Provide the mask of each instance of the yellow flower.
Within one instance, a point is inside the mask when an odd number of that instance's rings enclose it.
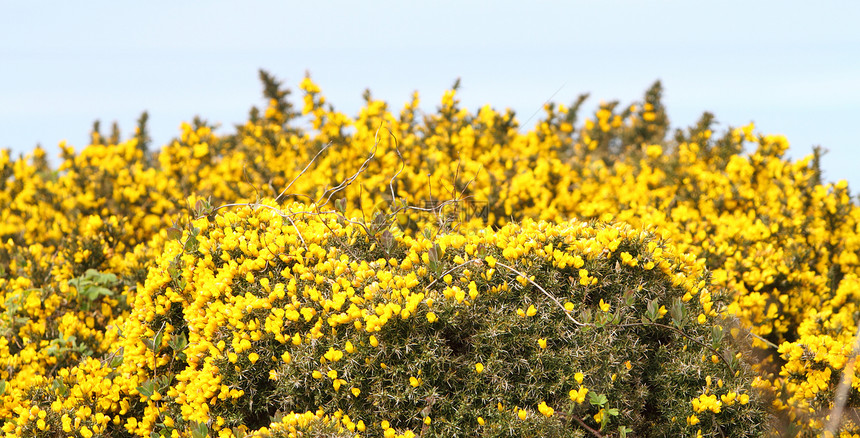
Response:
[[[603,301],[605,300],[601,299],[599,303],[599,305],[600,309],[604,312],[608,312],[610,309],[610,304]]]
[[[428,322],[432,323],[436,321],[438,319],[435,313],[433,312],[428,312],[426,315]]]
[[[721,399],[722,403],[728,406],[730,406],[735,403],[734,402],[737,395],[735,392],[731,391],[728,393],[720,396],[720,401]]]
[[[539,340],[538,338],[538,343],[541,349],[543,349],[547,348],[547,340],[544,338],[540,338]]]
[[[525,420],[527,416],[527,412],[525,410],[521,409],[519,409],[517,414],[518,416],[521,420]]]
[[[553,408],[548,406],[543,400],[539,405],[538,408],[539,412],[543,414],[543,415],[547,417],[551,417],[554,413],[554,409]]]
[[[661,145],[649,145],[646,149],[646,155],[653,159],[659,157],[663,153]],[[654,116],[653,113],[646,113],[643,117],[646,121],[649,118],[653,119]]]
[[[605,409],[601,409],[597,412],[599,413],[594,414],[593,419],[594,417],[595,422],[600,423],[601,423],[605,412]]]
[[[639,261],[635,259],[632,255],[627,252],[623,252],[619,255],[621,255],[622,263],[624,264],[632,267],[637,265]]]
[[[696,398],[691,401],[694,411],[699,412],[703,412],[709,410],[715,413],[721,413],[722,402],[718,400],[716,395],[713,394],[709,395],[703,394]]]
[[[475,364],[475,368],[477,373],[482,373],[484,369],[484,365],[480,362]]]
[[[324,358],[329,361],[332,362],[336,362],[343,358],[343,352],[332,347],[330,347],[328,351],[324,354]]]
[[[582,386],[577,390],[571,390],[569,393],[569,398],[579,404],[583,403],[588,392],[588,388]]]
[[[579,372],[577,372],[576,374],[575,372],[574,378],[577,383],[582,384],[584,377],[583,373]]]
[[[537,312],[537,310],[535,306],[534,305],[530,305],[526,312],[526,315],[530,317],[535,316]]]

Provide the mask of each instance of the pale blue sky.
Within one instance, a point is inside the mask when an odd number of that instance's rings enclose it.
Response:
[[[653,80],[662,79],[671,123],[676,127],[691,124],[706,110],[715,113],[723,128],[755,122],[761,132],[786,135],[792,144],[791,157],[805,156],[816,143],[830,150],[823,160],[827,180],[847,179],[856,194],[860,180],[860,46],[860,2],[753,1],[484,1],[398,1],[383,2],[319,1],[297,3],[269,1],[29,2],[0,2],[0,147],[26,152],[39,142],[56,157],[56,144],[64,138],[79,150],[86,144],[92,121],[100,118],[106,130],[115,119],[126,136],[143,110],[150,111],[151,136],[158,147],[177,134],[179,124],[196,116],[222,124],[221,133],[246,119],[248,108],[262,103],[257,68],[265,68],[294,89],[307,69],[337,109],[354,116],[366,87],[398,109],[418,89],[425,109],[432,112],[443,92],[458,77],[462,78],[461,102],[472,110],[486,103],[500,109],[512,107],[523,123],[560,87],[553,100],[570,104],[581,92],[590,92],[589,111],[601,100],[637,101]]]

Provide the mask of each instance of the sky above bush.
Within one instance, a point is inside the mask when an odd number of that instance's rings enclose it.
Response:
[[[247,108],[260,102],[256,71],[261,67],[285,79],[294,90],[307,69],[340,111],[353,115],[362,104],[360,90],[369,89],[398,108],[419,89],[424,110],[433,111],[442,94],[458,76],[463,78],[462,103],[472,110],[485,104],[516,109],[520,123],[529,126],[546,99],[570,104],[580,93],[591,92],[586,110],[596,108],[601,99],[631,102],[655,80],[661,79],[666,89],[664,98],[673,127],[691,125],[704,110],[713,112],[723,128],[755,122],[759,131],[786,135],[791,143],[790,157],[801,158],[816,144],[831,150],[823,159],[826,180],[847,179],[854,188],[860,184],[853,165],[858,159],[854,126],[860,108],[860,57],[850,55],[860,43],[860,30],[854,25],[860,6],[843,2],[815,4],[796,2],[633,2],[441,2],[357,4],[343,1],[297,4],[261,0],[252,4],[217,1],[205,4],[162,2],[131,4],[99,1],[84,9],[73,3],[4,5],[0,20],[0,145],[24,153],[40,142],[55,159],[56,146],[63,138],[79,148],[85,145],[92,122],[100,118],[104,126],[116,120],[128,136],[140,112],[149,110],[151,135],[157,147],[179,134],[179,123],[196,115],[228,127],[245,119]]]

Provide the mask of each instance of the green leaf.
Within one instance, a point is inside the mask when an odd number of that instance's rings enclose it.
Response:
[[[583,323],[588,324],[592,323],[593,319],[593,313],[591,309],[590,308],[586,308],[582,311],[581,315],[581,319]],[[589,328],[589,325],[587,325],[583,327],[584,330]]]
[[[86,271],[83,277],[84,282],[88,280],[94,283],[108,285],[118,282],[116,275],[111,273],[103,273],[91,268]]]
[[[334,206],[335,206],[336,211],[340,213],[341,215],[345,215],[346,209],[346,202],[345,198],[340,198],[342,199],[335,200]]]
[[[172,336],[168,342],[168,346],[173,350],[178,353],[183,351],[186,347],[188,343],[186,335],[183,333],[181,333],[177,336],[173,337]]]
[[[150,397],[155,393],[154,383],[150,379],[141,385],[136,388],[139,393],[145,397]]]
[[[207,438],[209,430],[205,423],[197,423],[191,427],[192,434],[192,438]]]
[[[164,374],[154,379],[154,382],[157,384],[156,389],[163,390],[167,388],[175,375],[171,374]]]
[[[193,234],[189,236],[184,245],[184,251],[190,253],[196,251],[199,246],[199,242],[194,234],[192,233]]]
[[[55,378],[52,383],[51,388],[59,395],[63,397],[68,396],[69,392],[69,388],[63,383],[61,379]]]
[[[623,297],[627,306],[631,306],[634,304],[635,300],[635,294],[633,290],[628,290],[624,293]]]
[[[658,315],[659,303],[657,297],[656,299],[651,300],[647,303],[647,307],[646,314],[648,318],[651,322],[656,321]]]
[[[371,223],[371,229],[375,232],[383,228],[386,224],[386,218],[384,214],[380,211],[376,211],[373,216]]]
[[[683,302],[680,298],[676,298],[673,303],[670,312],[673,322],[678,328],[682,328],[683,324],[686,314],[686,308]]]
[[[723,337],[724,333],[722,327],[716,325],[711,328],[712,347],[716,348],[720,343]]]
[[[175,279],[179,276],[180,272],[178,266],[171,262],[171,263],[168,267],[168,273],[171,279]]]
[[[179,228],[175,227],[171,227],[167,229],[167,235],[170,240],[178,240],[181,238],[182,234],[181,230]]]
[[[117,368],[123,363],[124,359],[124,347],[121,347],[115,351],[104,358],[103,361],[107,363],[111,368]]]
[[[164,333],[160,330],[155,336],[153,340],[153,343],[152,350],[157,353],[160,348],[162,341]]]
[[[116,368],[120,366],[123,363],[124,359],[123,354],[119,354],[111,359],[110,364],[111,368]]]
[[[84,310],[89,310],[90,306],[90,302],[97,300],[100,296],[113,296],[115,292],[108,287],[116,285],[119,281],[115,274],[107,273],[102,273],[94,269],[88,269],[82,276],[68,281],[69,285],[74,286],[77,290],[79,297],[87,298],[85,302],[78,301]]]
[[[733,354],[730,358],[729,363],[730,361],[730,367],[732,370],[736,370],[739,365],[740,361],[739,358],[734,355]]]
[[[82,295],[86,296],[90,301],[94,301],[99,298],[100,295],[108,296],[112,296],[115,294],[111,290],[104,287],[98,286],[89,286],[84,288]]]
[[[387,229],[382,232],[380,239],[384,250],[387,252],[391,249],[394,244],[394,237],[392,233]]]
[[[589,392],[590,398],[590,402],[591,404],[599,407],[603,407],[607,402],[608,401],[607,397],[603,394],[597,394],[593,392]]]

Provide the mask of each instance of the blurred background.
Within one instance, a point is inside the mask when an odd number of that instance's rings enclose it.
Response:
[[[795,159],[808,155],[815,144],[830,151],[822,160],[826,181],[848,180],[855,193],[860,183],[860,58],[860,2],[741,1],[485,1],[290,2],[263,0],[192,2],[4,2],[0,7],[0,146],[22,154],[40,143],[56,161],[61,139],[81,150],[88,142],[93,120],[100,119],[105,134],[116,120],[124,136],[130,136],[142,111],[149,111],[149,130],[155,147],[178,135],[180,123],[196,116],[222,125],[217,132],[226,133],[245,120],[251,106],[263,104],[258,68],[266,69],[294,90],[307,71],[331,104],[348,115],[356,115],[366,88],[396,111],[419,90],[424,111],[434,111],[444,91],[461,77],[460,105],[473,111],[486,103],[500,110],[511,107],[528,128],[541,116],[540,109],[547,99],[570,105],[580,93],[591,93],[582,114],[593,111],[601,100],[628,103],[642,99],[645,90],[658,78],[664,84],[664,99],[673,128],[690,126],[705,110],[715,114],[721,130],[754,122],[759,132],[786,135],[792,146],[788,154]],[[293,92],[292,101],[300,102],[300,92]]]

